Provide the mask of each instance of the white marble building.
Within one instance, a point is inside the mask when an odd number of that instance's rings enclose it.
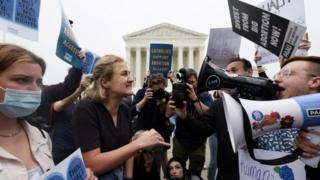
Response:
[[[172,71],[177,70],[184,67],[194,68],[198,72],[200,68],[205,54],[204,49],[207,35],[174,25],[166,23],[162,23],[139,31],[128,34],[123,36],[126,46],[126,59],[132,73],[136,80],[135,89],[137,89],[141,87],[145,76],[148,70],[149,66],[149,49],[151,43],[162,43],[173,44],[173,52]]]

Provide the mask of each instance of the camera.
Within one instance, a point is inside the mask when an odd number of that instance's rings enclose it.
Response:
[[[242,98],[246,99],[259,100],[271,100],[275,98],[276,93],[280,88],[272,80],[264,78],[258,77],[236,76],[231,76],[227,74],[224,70],[215,65],[212,59],[207,56],[203,63],[200,71],[198,84],[197,91],[198,94],[204,91],[223,89],[235,89],[237,94]]]
[[[166,102],[169,98],[169,96],[163,88],[161,88],[161,84],[165,85],[165,78],[160,74],[152,74],[147,77],[147,87],[152,89],[153,95],[153,99],[156,100],[161,100],[165,98],[166,100]]]
[[[153,90],[153,98],[157,100],[162,100],[164,98],[168,99],[166,98],[168,98],[166,94],[164,89],[160,88],[161,89]]]
[[[185,68],[181,68],[177,74],[176,72],[175,79],[176,77],[176,82],[173,82],[172,89],[172,100],[175,101],[175,106],[178,108],[182,108],[183,106],[183,101],[187,100],[188,96],[187,91],[188,86],[186,84],[187,77],[187,73]]]

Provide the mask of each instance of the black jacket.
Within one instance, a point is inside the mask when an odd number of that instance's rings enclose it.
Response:
[[[217,99],[219,100],[214,101],[210,109],[201,116],[197,116],[193,117],[189,116],[185,120],[188,127],[190,131],[199,136],[207,137],[211,135],[212,133],[216,133],[218,142],[217,165],[219,170],[218,171],[217,180],[239,180],[238,163],[238,154],[234,153],[232,147],[228,132],[227,127],[222,101],[222,99]]]

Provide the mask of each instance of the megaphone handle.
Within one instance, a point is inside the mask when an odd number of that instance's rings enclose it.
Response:
[[[303,152],[301,148],[296,149],[290,154],[279,158],[267,160],[263,159],[257,159],[254,154],[254,144],[255,144],[253,140],[250,122],[249,118],[246,111],[242,105],[240,100],[236,96],[236,101],[241,105],[243,117],[244,133],[248,151],[251,158],[263,164],[270,165],[279,165],[289,163],[294,161],[297,160],[302,153]]]

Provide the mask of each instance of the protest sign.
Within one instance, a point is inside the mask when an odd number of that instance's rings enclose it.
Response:
[[[303,26],[271,13],[264,10],[248,4],[241,1],[228,0],[232,24],[233,31],[261,46],[276,55],[281,59],[288,58],[293,55],[297,48],[299,43],[305,32],[306,28]]]
[[[42,175],[39,179],[40,180],[85,180],[87,175],[85,167],[81,153],[80,148],[73,153],[60,163],[49,171]]]
[[[304,0],[266,0],[257,6],[267,11],[271,12],[280,16],[288,19],[301,25],[305,25],[305,15]],[[278,56],[275,55],[271,53],[271,52],[260,46],[257,46],[256,51],[257,49],[256,56],[257,64],[259,65],[271,63],[279,61],[278,60]],[[298,49],[295,53],[295,55],[306,55],[307,53],[305,49]]]
[[[100,58],[100,56],[88,50],[85,50],[85,56],[86,56],[83,63],[82,67],[82,71],[85,75],[86,74],[92,73],[93,68],[95,64]]]
[[[0,28],[4,30],[5,33],[8,32],[27,39],[37,41],[38,39],[39,17],[40,8],[41,0],[0,0]]]
[[[66,17],[62,7],[61,8],[61,25],[60,32],[57,43],[56,52],[56,56],[68,63],[72,65],[74,67],[78,69],[82,69],[83,62],[81,58],[78,56],[81,49],[77,43],[76,40],[74,33],[73,33],[71,25],[69,21]]]
[[[171,69],[172,58],[173,50],[173,45],[171,44],[150,44],[150,53],[149,70],[150,74],[154,74],[161,73],[166,79],[168,74],[168,73]]]
[[[291,21],[295,22],[301,25],[306,25],[305,20],[305,11],[304,0],[266,0],[257,6],[265,10],[274,14],[276,14]]]
[[[294,161],[290,163],[282,165],[265,165],[253,160],[250,156],[247,150],[238,149],[239,167],[239,172],[240,180],[279,180],[290,179],[305,180],[306,176],[304,168],[304,164],[299,160]],[[289,154],[287,153],[280,152],[261,150],[255,149],[255,156],[260,159],[268,157],[266,158],[272,159],[282,157]]]
[[[241,37],[235,33],[233,32],[231,28],[215,28],[210,30],[209,40],[208,45],[207,52],[207,56],[214,60],[215,64],[222,68],[225,68],[229,60],[230,60],[239,56],[240,45],[241,41]]]

